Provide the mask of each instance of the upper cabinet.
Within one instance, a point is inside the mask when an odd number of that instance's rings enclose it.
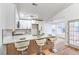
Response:
[[[4,29],[13,29],[15,26],[15,19],[16,15],[15,14],[16,8],[15,4],[7,3],[3,4],[0,4],[1,8],[0,6],[0,17],[1,15],[0,19],[2,23],[1,25],[3,26],[0,26]]]

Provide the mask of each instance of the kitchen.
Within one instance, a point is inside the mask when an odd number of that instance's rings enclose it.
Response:
[[[64,16],[61,16],[64,12],[66,15],[65,11],[63,11],[62,10],[65,10],[65,8],[68,8],[70,10],[68,7],[69,7],[73,8],[72,7],[74,4],[77,8],[77,4],[67,3],[44,3],[46,4],[42,3],[7,3],[3,4],[0,4],[1,8],[0,11],[1,11],[0,13],[1,17],[0,19],[3,19],[1,20],[0,21],[0,30],[1,30],[0,34],[0,38],[3,40],[0,40],[1,44],[0,42],[1,51],[0,54],[7,55],[20,55],[18,54],[23,55],[41,55],[39,54],[47,55],[64,54],[66,54],[61,52],[65,47],[63,46],[69,47],[66,45],[71,44],[70,40],[67,39],[72,38],[67,36],[71,34],[67,34],[71,32],[70,31],[68,32],[69,27],[67,26],[71,25],[71,20],[66,20],[65,14]],[[27,44],[22,47],[20,47],[21,46],[23,45],[20,42],[26,42]],[[19,43],[20,43],[19,49],[18,47]],[[58,14],[60,12],[61,12],[61,11],[63,12],[62,13]],[[77,24],[79,24],[79,23],[74,23]],[[68,13],[67,17],[69,15]],[[76,19],[74,18],[73,18],[74,20]],[[75,25],[77,26],[79,25]],[[18,44],[16,44],[17,42]],[[24,44],[26,43],[22,43]]]
[[[23,19],[25,20],[23,20],[19,18],[18,12],[15,4],[1,4],[3,5],[3,9],[5,6],[7,9],[7,5],[8,7],[9,10],[5,10],[7,11],[4,10],[3,13],[4,11],[7,13],[3,15],[9,14],[7,15],[10,17],[5,17],[10,20],[5,22],[4,21],[2,22],[6,24],[3,26],[5,28],[2,28],[2,43],[4,47],[3,47],[5,52],[3,53],[6,54],[16,54],[16,50],[15,52],[16,49],[14,50],[15,46],[13,46],[13,43],[23,40],[25,41],[26,40],[30,40],[28,41],[32,40],[46,38],[50,37],[49,35],[48,37],[48,32],[50,35],[49,31],[49,29],[47,33],[45,32],[46,33],[45,36],[44,33],[43,29],[45,29],[42,27],[46,26],[43,24],[46,23],[45,21],[41,20],[34,20],[38,18],[37,16],[32,16],[31,18],[28,14],[27,18],[28,20]],[[21,18],[24,18],[24,15],[21,14]],[[12,50],[13,51],[10,51],[11,47],[14,47]],[[11,14],[15,16],[12,17]],[[12,8],[12,10],[9,9],[10,8]],[[40,35],[44,35],[43,37]],[[41,37],[36,37],[39,36],[41,36]],[[33,20],[31,20],[32,17]],[[14,20],[15,18],[17,20]],[[11,7],[9,6],[11,5]],[[10,19],[14,19],[12,20]],[[36,18],[33,18],[34,17]],[[19,40],[20,39],[22,40]]]

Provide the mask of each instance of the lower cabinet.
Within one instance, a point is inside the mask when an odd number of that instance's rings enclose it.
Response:
[[[35,54],[39,51],[39,47],[36,42],[35,40],[31,40],[27,50],[25,52],[26,55],[30,55]],[[17,51],[17,49],[15,47],[14,43],[12,43],[4,45],[6,46],[6,55],[17,55],[21,53],[22,52]],[[43,50],[47,49],[49,49],[47,50],[52,49],[51,44],[52,44],[50,40],[47,40],[45,45],[43,46]]]
[[[6,54],[9,55],[17,55],[18,53],[18,52],[15,47],[13,43],[9,44],[6,44]]]

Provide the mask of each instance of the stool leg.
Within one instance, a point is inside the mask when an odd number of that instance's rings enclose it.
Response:
[[[18,51],[18,55],[21,55],[23,53],[20,51]]]
[[[51,42],[51,48],[48,50],[53,53],[54,53],[53,48],[54,50],[54,44],[55,43]]]
[[[40,55],[45,55],[45,53],[43,53],[42,47],[44,46],[40,46]]]
[[[23,50],[21,54],[22,54],[23,56],[24,52]]]
[[[41,53],[41,46],[39,46],[39,52],[38,50],[37,55],[40,55]]]
[[[42,46],[40,46],[40,55],[42,55]]]

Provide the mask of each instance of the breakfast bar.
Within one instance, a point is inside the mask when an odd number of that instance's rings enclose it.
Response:
[[[39,36],[27,35],[15,35],[17,36],[12,36],[14,37],[7,39],[8,38],[4,38],[7,40],[3,42],[3,46],[5,47],[6,52],[4,52],[8,55],[18,55],[20,52],[17,51],[15,47],[14,43],[18,42],[27,41],[25,40],[30,40],[29,47],[28,45],[27,54],[26,51],[23,53],[30,55],[35,54],[39,51],[39,47],[36,42],[36,40],[42,39],[46,39],[46,42],[44,46],[43,45],[43,50],[47,49],[47,50],[51,49],[51,45],[52,43],[50,39],[48,38],[52,38],[55,39],[55,36],[44,35],[40,36],[39,34]]]

